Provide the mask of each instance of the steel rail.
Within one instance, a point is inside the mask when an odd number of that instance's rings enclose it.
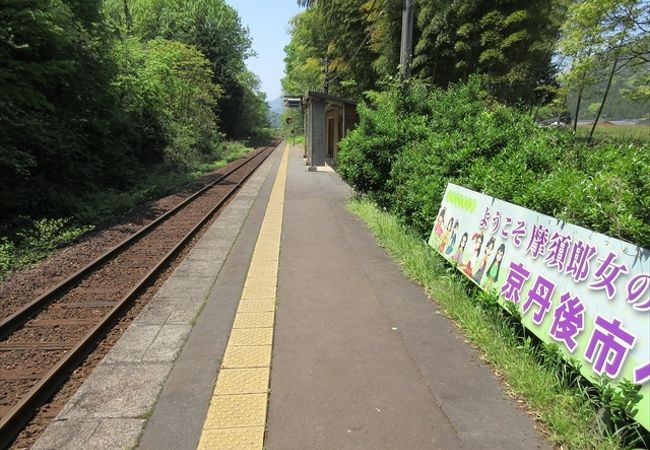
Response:
[[[161,223],[178,212],[206,191],[213,187],[227,177],[241,168],[246,164],[253,160],[271,146],[267,146],[201,189],[130,236],[122,241],[70,276],[0,322],[0,340],[4,339],[28,320],[35,315],[54,298],[67,290],[98,266],[106,262],[112,257],[153,230]]]
[[[225,195],[181,240],[176,246],[167,253],[129,293],[125,295],[105,317],[83,337],[81,341],[73,348],[35,385],[0,419],[0,448],[6,447],[22,429],[31,418],[38,407],[48,400],[53,393],[62,385],[72,372],[96,346],[112,327],[118,318],[125,312],[136,297],[165,265],[194,235],[255,171],[253,170],[233,186]],[[225,175],[219,178],[221,180],[265,152],[268,148],[278,148],[272,146],[268,146]],[[267,152],[259,162],[258,167],[271,154],[272,150]],[[98,263],[94,261],[85,267],[93,267]],[[51,291],[61,290],[59,285]],[[106,253],[114,254],[115,248]],[[208,187],[215,186],[213,182]],[[131,241],[129,237],[124,242]],[[170,211],[164,215],[169,216]],[[73,277],[78,276],[78,271]],[[205,188],[198,192],[204,192]]]

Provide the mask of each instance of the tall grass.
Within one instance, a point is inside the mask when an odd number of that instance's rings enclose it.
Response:
[[[650,143],[650,125],[616,125],[600,124],[596,127],[593,138],[595,142],[621,143],[626,144],[634,143],[639,144]],[[579,139],[586,140],[591,129],[591,125],[579,125],[576,130],[576,134]]]
[[[534,123],[527,113],[495,102],[486,97],[478,78],[472,78],[466,84],[452,85],[446,90],[434,89],[417,82],[395,86],[373,96],[373,106],[359,104],[359,124],[341,142],[337,161],[339,173],[356,191],[369,196],[398,215],[404,223],[415,228],[424,236],[436,218],[447,184],[451,182],[604,234],[650,248],[650,139],[642,143],[609,141],[587,146],[569,130],[541,127]],[[626,128],[612,126],[600,128],[625,133]]]
[[[143,173],[139,182],[127,191],[116,191],[112,190],[90,194],[75,200],[75,211],[72,216],[63,218],[37,218],[25,217],[13,218],[12,223],[0,226],[0,281],[4,280],[15,270],[35,263],[45,258],[55,250],[71,242],[100,225],[116,218],[126,213],[142,202],[162,197],[176,191],[182,187],[206,174],[242,157],[252,149],[238,142],[225,142],[218,160],[182,170],[170,170],[169,165],[161,165],[150,169],[147,173]]]
[[[528,409],[531,416],[542,424],[550,441],[564,448],[577,449],[616,449],[629,448],[638,444],[639,431],[635,423],[614,429],[602,413],[608,410],[608,403],[616,403],[611,399],[597,396],[594,387],[579,376],[579,368],[562,361],[557,348],[537,342],[521,325],[516,314],[509,314],[498,305],[495,297],[484,293],[470,283],[421,239],[416,232],[400,224],[397,217],[382,210],[369,200],[355,199],[349,203],[349,209],[363,219],[375,235],[378,242],[400,265],[407,276],[420,284],[479,351],[483,359],[492,364],[494,371],[502,380],[506,390]]]

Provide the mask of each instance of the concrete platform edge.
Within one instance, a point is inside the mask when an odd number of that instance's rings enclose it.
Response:
[[[164,398],[159,396],[195,325],[199,324],[205,312],[218,295],[214,290],[227,262],[233,246],[252,211],[265,207],[265,202],[256,202],[257,196],[265,187],[267,179],[277,165],[280,152],[276,150],[250,178],[183,261],[134,321],[117,343],[109,352],[32,447],[36,450],[55,449],[109,449],[132,448],[136,446],[147,421],[156,418],[155,408]],[[248,226],[255,228],[256,223]]]

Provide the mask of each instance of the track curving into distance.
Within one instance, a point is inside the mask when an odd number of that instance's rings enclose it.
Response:
[[[275,146],[259,148],[214,181],[201,189],[60,283],[0,322],[0,448],[7,446],[29,420],[36,409],[50,397],[128,309],[134,300],[154,279],[165,266],[195,234],[225,203],[271,153]]]

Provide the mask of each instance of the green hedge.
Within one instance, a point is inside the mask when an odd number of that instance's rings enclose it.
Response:
[[[370,195],[379,205],[389,209],[425,237],[430,232],[448,181],[452,182],[644,247],[650,247],[650,144],[601,143],[592,147],[576,141],[570,131],[542,127],[534,123],[528,115],[487,98],[477,77],[467,83],[443,89],[430,90],[416,82],[371,95],[371,105],[359,105],[359,126],[341,142],[338,165],[342,177],[360,193]]]

